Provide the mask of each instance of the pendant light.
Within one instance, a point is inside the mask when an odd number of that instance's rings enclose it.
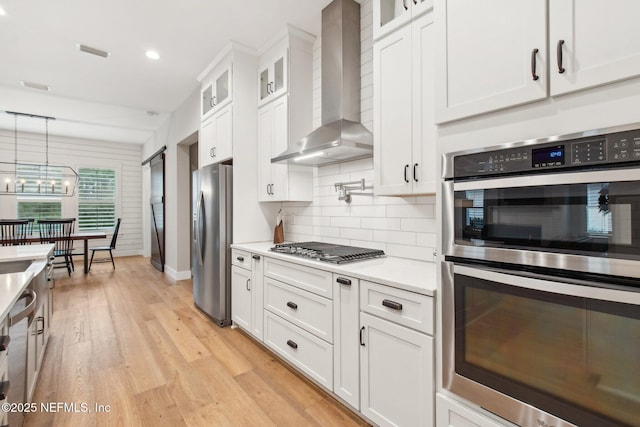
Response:
[[[0,190],[0,195],[38,196],[51,197],[70,197],[75,195],[78,182],[78,173],[69,166],[49,164],[49,121],[56,118],[8,111],[5,113],[14,115],[14,162],[0,161],[0,176],[2,180]],[[28,163],[18,161],[18,116],[41,119],[45,120],[45,163]]]

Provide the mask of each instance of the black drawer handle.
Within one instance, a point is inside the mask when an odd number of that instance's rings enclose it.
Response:
[[[537,48],[534,48],[531,53],[531,68],[532,80],[536,81],[540,78],[539,77],[536,73],[536,56],[539,51]]]
[[[0,383],[0,400],[6,400],[10,386],[10,381],[7,380]]]
[[[252,255],[252,258],[255,260],[260,260],[260,256],[258,255]]]
[[[10,342],[11,338],[7,335],[2,335],[4,336],[0,336],[0,351],[6,351]]]
[[[296,303],[292,302],[287,302],[287,306],[295,310],[297,310],[298,306]]]
[[[363,334],[365,330],[365,329],[364,325],[360,330],[360,344],[361,346],[365,346],[364,340],[363,339]]]
[[[297,349],[298,347],[297,343],[296,343],[293,341],[292,340],[288,340],[287,343],[287,345],[294,349]]]
[[[346,278],[339,277],[336,279],[337,283],[338,283],[349,286],[351,285],[351,280]]]
[[[557,45],[557,57],[558,73],[563,74],[566,70],[563,66],[563,56],[562,47],[566,41],[562,40],[558,40]]]
[[[384,299],[382,303],[383,306],[396,310],[402,310],[402,304],[391,300]]]
[[[240,256],[238,256],[237,259],[238,261],[243,262],[244,262],[244,257]]]

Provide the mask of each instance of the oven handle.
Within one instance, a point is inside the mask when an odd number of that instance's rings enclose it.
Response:
[[[32,314],[35,310],[36,305],[37,301],[37,295],[35,291],[31,289],[26,289],[21,295],[18,300],[25,298],[30,298],[31,300],[23,310],[13,316],[9,317],[9,327],[14,326],[22,320]]]
[[[574,284],[563,282],[558,277],[558,281],[524,276],[510,270],[502,270],[498,271],[476,268],[458,264],[454,264],[453,271],[457,274],[513,286],[566,295],[629,304],[640,305],[640,292],[627,291],[623,290],[606,288],[600,284],[595,282],[584,282],[585,285]]]
[[[583,172],[561,173],[518,176],[455,182],[453,186],[453,191],[460,191],[482,189],[511,188],[518,187],[549,186],[563,184],[581,184],[601,182],[613,182],[636,181],[640,181],[640,168],[635,168],[631,169],[613,169]]]

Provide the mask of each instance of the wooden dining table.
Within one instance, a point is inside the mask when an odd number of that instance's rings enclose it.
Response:
[[[89,265],[88,260],[89,250],[88,241],[94,239],[103,239],[107,237],[106,233],[102,231],[90,231],[86,232],[79,232],[71,234],[71,240],[76,241],[82,240],[84,242],[83,247],[84,272],[86,275],[89,271]],[[42,243],[39,235],[35,234],[26,237],[26,242],[33,243]],[[52,242],[57,240],[61,240],[64,238],[53,238],[48,240]]]

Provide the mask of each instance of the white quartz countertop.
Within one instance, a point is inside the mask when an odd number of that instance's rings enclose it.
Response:
[[[35,244],[31,245],[4,246],[0,247],[0,262],[31,260],[45,260],[50,252],[53,248],[55,244]]]
[[[11,309],[22,293],[24,289],[25,289],[33,278],[33,274],[30,270],[25,272],[0,274],[0,320],[5,318],[9,314]]]
[[[241,243],[231,244],[232,248],[237,249],[323,270],[345,275],[382,284],[389,286],[430,296],[435,296],[437,284],[437,264],[428,262],[392,257],[387,257],[338,265],[270,251],[274,244],[270,242],[257,242],[253,243]]]

